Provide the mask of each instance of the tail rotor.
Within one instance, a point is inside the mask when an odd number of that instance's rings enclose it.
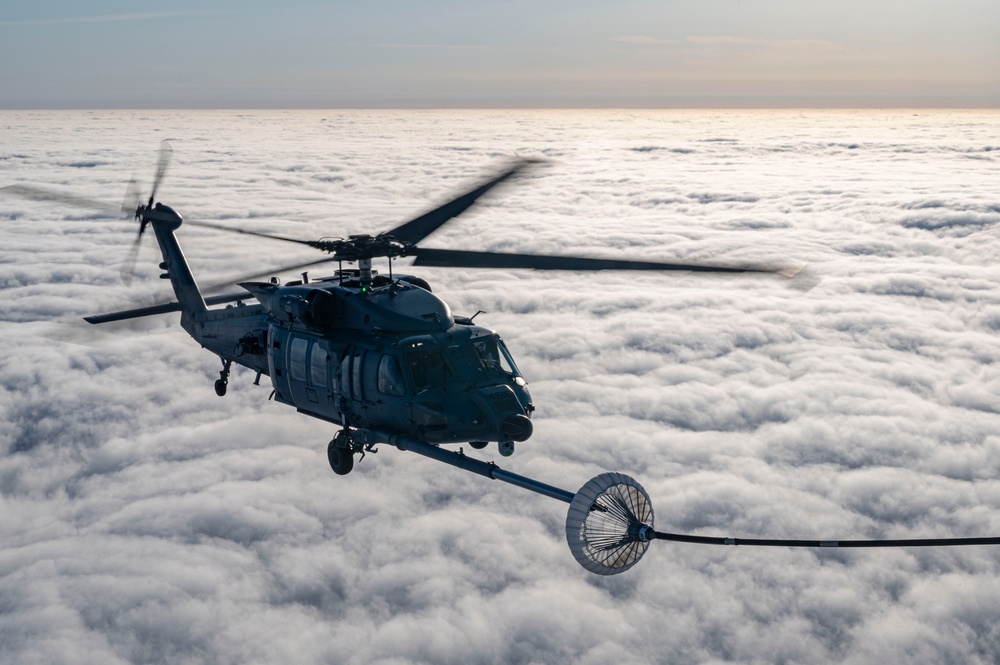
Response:
[[[140,223],[137,234],[120,269],[120,275],[124,284],[131,285],[135,276],[135,269],[143,235],[149,223],[147,213],[154,208],[156,193],[165,176],[170,164],[173,150],[168,141],[162,140],[157,159],[157,165],[152,186],[146,204],[142,203],[144,197],[141,193],[141,184],[133,177],[130,181],[122,205],[122,212],[127,214],[132,213]]]

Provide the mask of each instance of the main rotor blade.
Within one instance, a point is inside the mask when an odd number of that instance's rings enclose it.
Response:
[[[338,260],[329,256],[321,259],[303,263],[269,269],[251,274],[245,274],[217,282],[211,285],[199,287],[203,293],[209,293],[244,282],[254,281],[280,273],[300,270],[314,266]]]
[[[438,229],[451,219],[462,213],[473,205],[477,199],[496,186],[519,172],[529,165],[535,163],[535,160],[522,160],[514,166],[487,182],[439,207],[382,234],[391,236],[404,243],[416,244]]]
[[[182,223],[187,225],[218,230],[226,232],[242,234],[265,238],[304,245],[313,246],[313,241],[299,239],[253,231],[242,228],[207,222],[185,219]]]
[[[118,206],[93,199],[33,185],[17,184],[0,188],[0,193],[16,196],[27,200],[57,202],[90,209],[100,212],[113,217],[121,217],[121,211]]]
[[[159,186],[168,168],[172,154],[172,148],[170,144],[166,139],[161,142],[158,158],[157,168],[150,194],[150,201],[154,200]]]
[[[701,264],[669,263],[563,256],[542,255],[420,248],[414,248],[407,254],[415,257],[414,266],[485,268],[589,271],[612,270],[669,271],[688,271],[722,273],[787,273],[781,269],[769,267],[739,267]]]
[[[463,212],[473,205],[478,198],[494,187],[535,162],[531,160],[523,160],[488,182],[469,192],[382,235],[389,235],[402,242],[415,244],[437,229],[446,222]],[[316,247],[317,241],[294,238],[208,222],[186,219],[184,223],[194,226],[241,234]]]

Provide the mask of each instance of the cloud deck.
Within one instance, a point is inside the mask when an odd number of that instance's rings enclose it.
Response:
[[[605,469],[630,473],[650,491],[659,529],[743,537],[888,538],[1000,535],[1000,243],[996,112],[817,112],[19,112],[3,111],[0,184],[41,183],[117,204],[133,171],[144,174],[161,138],[172,141],[176,159],[158,197],[190,218],[251,223],[259,231],[315,238],[381,230],[433,205],[512,154],[551,160],[431,238],[428,245],[448,248],[612,256],[638,260],[805,261],[823,280],[806,293],[772,277],[418,270],[456,310],[498,330],[512,348],[538,402],[534,436],[504,467],[571,489]],[[139,253],[139,281],[127,289],[117,277],[134,229],[121,220],[33,201],[0,201],[0,283],[7,354],[0,358],[0,660],[7,662],[498,662],[599,662],[627,650],[633,662],[792,661],[862,663],[891,660],[993,662],[999,652],[1000,551],[988,548],[877,552],[751,551],[680,545],[653,547],[638,567],[611,581],[582,572],[564,547],[564,505],[391,450],[365,460],[347,479],[332,475],[322,455],[332,429],[266,400],[269,390],[236,372],[225,400],[213,396],[218,363],[163,317],[93,347],[54,342],[20,321],[78,318],[166,294],[151,246]],[[200,282],[296,260],[298,250],[188,227],[178,235]]]

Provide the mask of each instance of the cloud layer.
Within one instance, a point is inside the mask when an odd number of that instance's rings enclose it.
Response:
[[[890,538],[1000,535],[1000,271],[997,117],[996,113],[594,112],[115,112],[65,113],[1,112],[0,184],[44,184],[115,203],[133,172],[148,177],[159,140],[172,140],[176,158],[159,197],[186,216],[311,238],[384,230],[449,197],[511,155],[547,157],[551,162],[510,184],[427,242],[439,247],[725,262],[807,261],[820,282],[807,291],[779,278],[419,270],[454,308],[501,332],[533,387],[536,432],[503,467],[572,490],[605,469],[633,474],[651,494],[659,529],[741,537]],[[348,478],[332,475],[322,453],[333,429],[267,400],[269,389],[236,372],[225,400],[213,395],[219,362],[183,335],[171,316],[128,325],[91,347],[52,340],[79,336],[75,328],[50,324],[167,296],[151,242],[139,256],[141,279],[127,289],[117,275],[135,229],[124,221],[35,201],[0,200],[0,323],[8,348],[0,364],[0,662],[133,663],[481,663],[606,662],[627,652],[630,662],[994,662],[1000,652],[1000,552],[987,548],[838,552],[655,544],[636,569],[612,579],[595,578],[575,564],[562,536],[565,505],[389,449],[366,458]],[[187,227],[179,237],[201,282],[312,256],[277,244]]]

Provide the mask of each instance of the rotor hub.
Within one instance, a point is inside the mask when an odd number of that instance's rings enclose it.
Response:
[[[352,235],[345,239],[326,239],[308,242],[309,245],[326,252],[334,254],[334,260],[351,262],[360,260],[385,257],[392,258],[405,255],[411,246],[396,239],[391,235],[383,233],[376,236],[365,234]]]
[[[158,202],[151,206],[140,206],[136,211],[136,216],[142,224],[140,234],[147,224],[151,222],[156,222],[168,226],[174,230],[180,227],[183,221],[182,217],[170,206]]]

